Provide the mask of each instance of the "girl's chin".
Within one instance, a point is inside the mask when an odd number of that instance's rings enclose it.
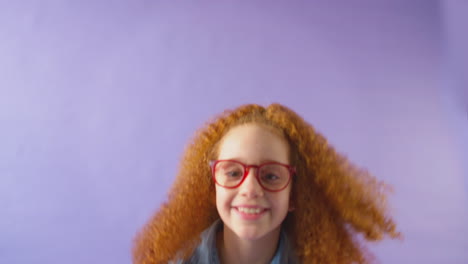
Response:
[[[271,231],[259,229],[258,227],[249,226],[247,227],[241,227],[234,230],[233,234],[234,234],[240,239],[248,241],[254,241],[265,238],[269,235],[271,235],[277,231],[275,230],[271,230]]]

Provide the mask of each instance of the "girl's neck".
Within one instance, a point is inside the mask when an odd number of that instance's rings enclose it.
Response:
[[[223,264],[245,263],[260,264],[266,264],[270,263],[274,256],[278,246],[280,235],[280,227],[261,238],[256,240],[249,240],[240,238],[228,228],[224,225],[223,231],[218,233],[217,238],[217,245],[220,261]]]

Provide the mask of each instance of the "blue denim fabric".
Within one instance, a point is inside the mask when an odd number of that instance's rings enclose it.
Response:
[[[184,264],[220,264],[220,262],[216,246],[216,235],[218,231],[222,228],[223,224],[221,220],[217,220],[207,229],[201,234],[201,241],[200,243],[189,260],[186,261],[178,260],[169,263]],[[287,237],[286,233],[282,230],[280,235],[280,239],[278,248],[270,264],[294,264],[298,263],[295,257],[292,249]]]

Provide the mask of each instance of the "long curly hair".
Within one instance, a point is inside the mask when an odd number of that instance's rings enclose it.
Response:
[[[290,162],[297,170],[292,182],[291,202],[295,210],[288,214],[282,225],[286,231],[294,248],[297,257],[301,263],[335,263],[339,264],[360,263],[371,263],[376,260],[366,249],[363,241],[378,241],[387,236],[394,238],[400,237],[393,219],[388,215],[385,198],[389,187],[365,171],[350,163],[346,157],[337,153],[324,137],[295,112],[280,104],[274,104],[264,107],[254,104],[249,104],[225,112],[197,132],[195,137],[184,153],[177,176],[166,201],[137,235],[133,252],[133,262],[139,264],[166,263],[176,257],[188,258],[199,241],[199,235],[219,217],[215,202],[215,187],[211,177],[209,161],[216,159],[218,144],[227,131],[234,126],[245,123],[258,123],[272,128],[282,134],[290,145]]]

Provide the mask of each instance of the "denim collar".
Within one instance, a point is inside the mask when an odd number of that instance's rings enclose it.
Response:
[[[201,241],[199,245],[194,252],[192,256],[186,264],[220,264],[219,256],[217,251],[216,242],[216,235],[219,230],[223,227],[223,222],[219,219],[208,228],[201,234]],[[283,264],[287,263],[290,264],[297,263],[295,258],[286,233],[281,229],[279,245],[277,250],[270,264]]]

